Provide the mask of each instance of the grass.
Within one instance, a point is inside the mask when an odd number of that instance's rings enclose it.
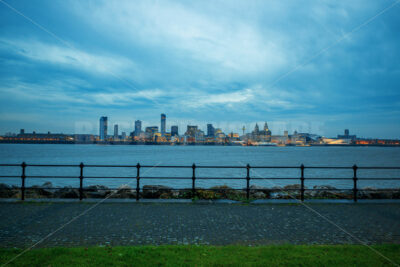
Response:
[[[7,265],[8,266],[135,266],[394,266],[393,264],[367,247],[359,245],[273,245],[252,247],[242,246],[162,246],[104,247],[74,248],[43,248],[30,250]],[[400,245],[374,245],[372,247],[394,262],[400,265]],[[0,265],[5,263],[19,254],[23,250],[17,249],[0,249]]]

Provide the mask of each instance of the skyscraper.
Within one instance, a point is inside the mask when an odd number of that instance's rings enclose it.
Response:
[[[100,119],[100,131],[99,136],[100,134],[100,140],[106,140],[107,136],[107,126],[108,122],[107,124],[108,117],[104,116],[103,115]]]
[[[178,130],[178,126],[171,126],[171,136],[176,136],[174,135],[178,136],[179,135]]]
[[[141,126],[142,128],[142,122],[140,120],[136,120],[135,123],[134,136],[139,136],[142,131]]]
[[[163,136],[165,135],[166,127],[166,116],[165,114],[161,114],[161,135]]]
[[[114,140],[118,140],[118,124],[115,124],[114,127]]]
[[[207,136],[210,137],[214,137],[215,135],[215,130],[212,124],[207,124]]]

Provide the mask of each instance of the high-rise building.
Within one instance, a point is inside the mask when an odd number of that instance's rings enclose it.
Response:
[[[114,140],[117,140],[118,138],[118,124],[115,124],[114,127]]]
[[[139,136],[142,131],[142,122],[140,120],[136,120],[135,123],[134,136]]]
[[[195,137],[196,134],[198,130],[198,126],[195,126],[187,125],[187,130],[185,134],[186,136]]]
[[[214,137],[215,135],[215,129],[212,124],[207,124],[207,136],[210,137]]]
[[[178,130],[178,126],[171,126],[171,136],[178,136],[179,135]]]
[[[107,138],[107,126],[108,122],[107,124],[108,117],[104,116],[103,115],[100,119],[100,133],[99,131],[100,140],[106,140]]]
[[[121,138],[122,140],[126,140],[126,132],[122,132],[121,134]]]
[[[165,114],[161,114],[161,135],[164,136],[166,131],[166,116]]]
[[[344,135],[347,136],[349,136],[349,129],[345,129],[344,131]]]
[[[158,126],[150,126],[145,128],[146,138],[153,138],[156,133],[158,133]]]

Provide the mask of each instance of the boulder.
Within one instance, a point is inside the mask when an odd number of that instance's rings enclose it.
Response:
[[[301,185],[299,184],[289,184],[291,185],[287,185],[283,187],[283,190],[299,190],[301,189]],[[304,188],[306,188],[305,186]]]
[[[53,188],[53,184],[51,182],[47,181],[48,182],[43,183],[43,185],[39,187],[38,188],[38,194],[40,194],[42,196],[52,198],[50,197],[54,197],[54,193],[55,193],[57,189],[50,189],[48,188]]]
[[[71,186],[67,186],[62,188],[61,188],[57,190],[54,194],[55,197],[58,198],[79,198],[79,190],[75,189],[74,190]]]
[[[164,193],[171,193],[172,188],[166,186],[160,185],[144,185],[143,188],[143,198],[158,198]]]
[[[108,187],[101,185],[93,185],[84,188],[84,193],[87,198],[104,198],[108,196],[111,192],[111,191]]]
[[[267,195],[264,193],[260,191],[253,194],[253,196],[254,198],[259,199],[265,199]]]
[[[13,190],[9,185],[2,183],[0,183],[0,198],[9,198],[13,196],[14,194]]]
[[[132,188],[126,185],[124,185],[120,187],[111,195],[111,198],[136,198],[136,190],[132,190]]]

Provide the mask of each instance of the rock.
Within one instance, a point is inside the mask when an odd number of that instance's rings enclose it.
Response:
[[[257,192],[253,194],[254,197],[258,199],[265,199],[267,195],[265,193],[261,192]]]
[[[279,192],[275,192],[271,193],[270,197],[273,199],[287,199],[291,198],[289,193],[288,192],[280,191]]]
[[[172,195],[173,194],[169,193],[165,192],[166,193],[162,193],[160,196],[160,199],[170,199]]]
[[[124,185],[119,188],[118,189],[116,192],[111,195],[111,198],[136,198],[136,190],[132,190],[132,188],[126,185]]]
[[[312,189],[325,190],[335,190],[336,188],[332,186],[328,185],[317,185],[312,187],[314,188]]]
[[[101,185],[93,185],[84,188],[84,195],[88,198],[104,198],[108,196],[111,192],[111,191],[108,187]]]
[[[144,185],[143,188],[143,198],[158,198],[164,193],[170,193],[172,189],[172,188],[166,186],[160,185]]]
[[[250,193],[254,193],[259,192],[269,191],[270,189],[268,188],[256,185],[252,185],[248,188],[250,188]]]
[[[287,185],[283,187],[283,190],[293,190],[295,189],[299,190],[301,189],[301,185],[299,184],[289,184],[291,185]],[[304,188],[306,188],[305,186]]]
[[[109,190],[109,188],[105,186],[101,185],[93,185],[86,187],[83,189],[87,192],[94,192],[104,190]]]
[[[217,199],[221,198],[221,194],[215,191],[209,190],[196,190],[197,197],[201,199]]]
[[[55,197],[60,198],[79,198],[79,190],[75,189],[71,188],[73,187],[67,186],[69,187],[64,187],[57,190],[54,194]]]
[[[53,197],[57,189],[48,189],[53,187],[53,184],[51,182],[47,181],[42,186],[38,187],[38,193],[42,196],[49,197],[49,198]]]
[[[12,189],[9,185],[2,183],[0,183],[0,198],[9,198],[13,196],[14,194],[13,190]]]
[[[178,198],[180,194],[179,190],[172,190],[172,197],[174,198]]]
[[[380,190],[374,187],[365,187],[361,189],[360,189],[358,193],[359,198],[366,199],[391,199],[395,197],[396,195],[396,190],[394,189],[389,189]]]

